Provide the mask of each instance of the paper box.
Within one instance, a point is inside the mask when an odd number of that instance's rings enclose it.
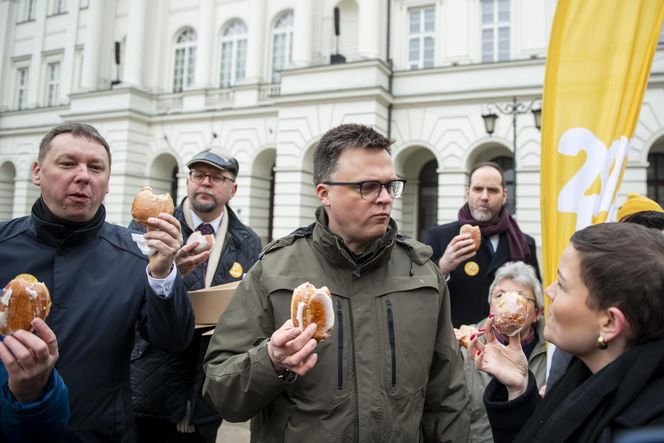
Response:
[[[220,315],[224,311],[240,282],[236,281],[230,283],[214,286],[207,288],[193,291],[189,291],[188,295],[192,305],[195,316],[195,322],[197,326],[202,325],[216,325]]]

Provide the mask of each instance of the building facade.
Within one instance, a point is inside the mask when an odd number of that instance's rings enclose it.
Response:
[[[524,230],[540,240],[540,134],[528,112],[517,115],[515,132],[511,115],[500,114],[493,135],[487,134],[482,115],[517,101],[524,108],[540,106],[547,46],[556,0],[38,0],[2,0],[0,8],[0,94],[0,220],[28,214],[40,190],[31,183],[31,167],[37,155],[39,140],[52,126],[65,121],[84,121],[96,126],[111,144],[113,159],[111,183],[106,202],[108,221],[124,225],[130,221],[130,206],[135,193],[147,183],[159,192],[169,191],[179,200],[185,195],[186,161],[206,146],[239,159],[238,193],[232,203],[242,219],[268,241],[311,222],[317,202],[312,181],[312,149],[326,130],[345,121],[369,124],[396,141],[392,152],[399,176],[407,180],[405,196],[395,204],[394,216],[404,234],[421,239],[430,226],[455,219],[463,200],[468,171],[477,161],[496,160],[506,169],[511,196],[510,208]],[[645,193],[664,203],[664,78],[664,48],[657,52],[618,202],[629,192]]]

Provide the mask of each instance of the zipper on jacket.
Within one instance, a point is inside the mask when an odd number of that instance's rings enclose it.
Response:
[[[391,353],[391,385],[394,386],[396,385],[396,363],[395,340],[394,325],[393,314],[393,310],[391,300],[386,300],[387,311],[388,327],[389,341]]]
[[[343,385],[343,319],[340,300],[337,298],[337,324],[338,338],[337,336],[338,344],[338,385],[338,389],[342,389]]]
[[[355,442],[359,442],[360,434],[359,424],[360,420],[359,403],[359,389],[357,377],[357,363],[354,340],[355,336],[352,307],[352,303],[349,303],[349,317],[350,337],[350,341],[353,345],[352,352],[353,358],[352,369],[353,373],[352,374],[354,382],[354,392],[356,413],[355,426]]]

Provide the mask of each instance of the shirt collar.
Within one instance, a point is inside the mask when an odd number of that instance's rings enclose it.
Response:
[[[220,216],[207,223],[211,225],[216,233],[217,233],[222,220],[224,215],[226,211],[224,209],[220,215]],[[205,223],[194,211],[190,209],[193,224],[195,230],[200,224]]]

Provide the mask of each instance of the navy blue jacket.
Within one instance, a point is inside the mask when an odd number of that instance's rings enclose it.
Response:
[[[496,270],[511,259],[509,255],[508,242],[506,234],[501,234],[497,250],[493,253],[489,237],[482,237],[482,244],[476,255],[461,263],[451,273],[447,282],[450,292],[451,315],[453,326],[458,327],[463,324],[475,324],[489,315],[488,291],[494,279]],[[451,241],[459,233],[460,225],[457,220],[450,223],[434,227],[428,231],[425,243],[432,247],[433,253],[431,259],[436,265]],[[539,267],[536,254],[535,240],[525,233],[528,242],[531,256],[527,263],[534,267],[540,281]],[[475,275],[469,275],[466,271],[466,264],[472,261],[479,265],[479,272]]]
[[[187,400],[191,402],[190,423],[201,424],[221,421],[216,409],[201,397],[202,388],[205,377],[202,368],[202,363],[210,338],[197,333],[185,351],[174,353],[164,352],[151,346],[144,340],[138,338],[132,355],[131,375],[133,408],[136,416],[156,418],[178,423],[185,416]],[[257,234],[242,223],[227,204],[225,216],[229,217],[228,228],[219,262],[211,284],[213,286],[237,280],[242,277],[233,277],[228,273],[234,262],[240,263],[245,273],[257,262],[261,247],[261,241]],[[193,290],[200,289],[204,286],[205,277],[202,266],[199,266],[183,277],[187,289]],[[187,224],[183,212],[183,207],[181,203],[175,210],[174,215],[181,223],[183,236],[186,241],[193,231]],[[141,226],[132,220],[129,229],[142,230]]]
[[[58,372],[54,369],[44,391],[40,397],[33,402],[23,403],[16,400],[9,390],[7,383],[7,373],[4,366],[0,364],[0,441],[7,443],[52,441],[61,434],[69,420],[70,413],[68,392],[67,388]]]
[[[62,441],[106,442],[111,441],[130,442],[134,440],[129,374],[131,353],[136,328],[143,337],[165,350],[177,351],[187,347],[193,334],[194,318],[182,279],[178,274],[170,297],[166,299],[155,294],[149,286],[146,273],[147,259],[132,240],[130,231],[123,227],[102,222],[87,230],[71,236],[59,247],[47,237],[53,226],[29,216],[0,224],[0,285],[4,285],[17,274],[30,273],[49,288],[52,299],[51,311],[46,321],[58,339],[60,356],[56,366],[69,388],[71,403],[71,420]]]

